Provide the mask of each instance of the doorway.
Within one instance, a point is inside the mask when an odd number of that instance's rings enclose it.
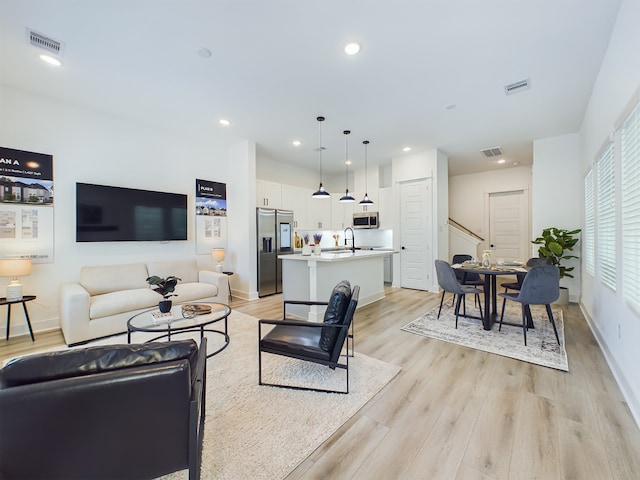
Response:
[[[526,261],[530,256],[529,211],[528,190],[520,190],[516,191],[489,193],[489,246],[492,251],[493,262],[497,262],[500,258],[507,261]]]
[[[434,262],[433,255],[433,245],[432,224],[433,220],[432,207],[432,179],[419,180],[400,184],[400,287],[422,290],[430,290]]]

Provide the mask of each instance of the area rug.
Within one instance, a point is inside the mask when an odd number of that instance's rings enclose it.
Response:
[[[257,351],[258,331],[256,318],[234,311],[229,318],[230,343],[226,349],[207,360],[206,420],[203,446],[201,479],[205,480],[282,479],[308,456],[364,405],[399,372],[400,368],[356,352],[349,360],[350,393],[345,395],[292,390],[258,385],[258,356]],[[340,388],[345,380],[344,371],[270,355],[263,355],[263,379],[286,382],[321,385]],[[167,480],[187,479],[187,471],[181,471],[161,478]],[[213,343],[217,341],[215,336],[207,339]]]
[[[423,316],[402,327],[404,331],[511,358],[568,372],[568,360],[564,345],[564,328],[562,310],[552,309],[560,340],[560,345],[558,345],[552,326],[548,319],[545,306],[531,306],[534,328],[527,331],[527,346],[524,345],[522,327],[503,325],[502,330],[498,332],[498,322],[489,332],[483,329],[481,320],[459,316],[457,330],[455,326],[455,315],[450,298],[445,298],[440,319],[437,318],[439,306],[433,309]],[[522,325],[520,304],[508,302],[505,311],[505,321]],[[467,304],[467,313],[478,315],[477,308]]]

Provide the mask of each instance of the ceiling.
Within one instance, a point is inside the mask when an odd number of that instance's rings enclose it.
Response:
[[[349,149],[355,169],[364,163],[363,139],[369,140],[368,165],[388,164],[392,158],[438,148],[448,156],[450,175],[532,164],[532,140],[578,131],[622,0],[342,0],[0,0],[0,83],[141,122],[158,128],[207,137],[224,146],[248,138],[257,142],[259,156],[318,169],[319,128],[315,117],[323,114],[323,168],[330,173],[344,169],[345,147],[344,129],[351,130]],[[48,66],[37,57],[42,51],[28,43],[27,28],[63,42],[62,67]],[[507,96],[503,86],[529,78],[531,89]],[[362,44],[360,54],[347,56],[342,48],[352,40]],[[479,150],[501,146],[504,157],[486,158]],[[210,58],[199,55],[201,47],[211,51]],[[226,128],[218,123],[222,117],[232,121]],[[505,165],[497,165],[497,158],[505,158]]]

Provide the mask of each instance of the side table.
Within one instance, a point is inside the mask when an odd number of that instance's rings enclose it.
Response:
[[[233,299],[231,291],[230,282],[230,276],[234,275],[234,272],[228,271],[221,272],[229,277],[228,278],[229,295],[231,302]]]
[[[0,297],[0,305],[7,305],[7,311],[6,334],[6,339],[8,342],[10,329],[11,307],[13,304],[22,303],[23,308],[27,324],[32,341],[35,341],[26,305],[26,302],[36,299],[36,295],[24,295],[21,299],[15,300],[9,300],[5,297]]]

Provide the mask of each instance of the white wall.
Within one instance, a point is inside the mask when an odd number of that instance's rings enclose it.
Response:
[[[523,190],[531,192],[531,167],[526,165],[521,167],[511,167],[487,172],[453,176],[449,178],[449,217],[461,224],[485,240],[479,244],[478,249],[475,256],[488,247],[488,195],[492,193]]]
[[[227,186],[229,230],[227,248],[231,257],[229,264],[225,259],[225,269],[235,272],[230,278],[230,283],[234,296],[249,299],[258,299],[257,281],[256,208],[256,144],[251,141],[242,141],[229,149],[229,165],[233,165],[228,174],[229,182]]]
[[[448,257],[448,230],[447,226],[448,218],[448,158],[441,152],[435,149],[392,159],[392,182],[394,190],[394,214],[393,230],[399,233],[393,237],[394,249],[401,251],[397,262],[394,258],[393,271],[393,286],[400,286],[401,276],[400,265],[402,261],[401,242],[400,208],[399,187],[401,183],[414,180],[431,179],[432,183],[432,205],[433,209],[432,216],[433,221],[432,238],[427,240],[430,244],[432,250],[433,260]],[[430,273],[430,285],[427,290],[434,292],[439,291],[435,270],[435,264],[431,260]]]
[[[582,227],[582,201],[583,183],[582,176],[576,172],[581,172],[579,135],[576,133],[544,139],[534,141],[533,153],[534,157],[532,173],[532,201],[531,205],[532,217],[531,221],[533,238],[538,237],[544,228],[553,227],[570,230]],[[574,266],[574,278],[564,277],[560,285],[569,288],[569,300],[576,303],[579,299],[581,271],[579,259],[571,259],[562,263],[568,266]],[[581,242],[576,247],[576,255],[580,256],[579,250]]]
[[[37,299],[29,304],[30,316],[36,330],[58,327],[58,294],[61,283],[79,280],[80,266],[161,259],[197,258],[201,265],[214,267],[208,255],[195,256],[195,178],[228,183],[227,152],[208,138],[187,138],[91,110],[60,103],[38,96],[0,86],[0,129],[2,146],[53,155],[55,200],[54,211],[54,263],[33,265],[31,276],[21,278],[25,293],[37,295]],[[188,194],[188,241],[163,243],[151,242],[75,243],[75,185],[76,181],[181,193]],[[21,312],[17,309],[12,325],[12,335],[24,333],[26,329]],[[7,279],[0,279],[0,290],[4,291]]]
[[[319,168],[306,168],[288,163],[281,162],[262,155],[261,156],[258,150],[256,160],[256,178],[263,180],[268,181],[305,188],[315,191],[318,187],[319,179]],[[333,191],[341,191],[344,187],[344,176],[342,176],[340,182],[335,184],[327,183],[326,178],[323,179],[325,184],[331,186]],[[287,172],[284,178],[283,172]]]
[[[611,39],[580,130],[581,164],[579,182],[592,165],[599,149],[606,140],[640,84],[640,63],[637,58],[640,47],[640,30],[637,25],[640,14],[640,2],[633,0],[624,0]],[[640,338],[640,315],[629,308],[623,301],[620,288],[615,292],[602,286],[597,278],[593,278],[583,270],[581,304],[586,317],[603,350],[638,424],[640,424],[640,351],[638,345]],[[621,271],[622,259],[618,258],[617,271]]]

